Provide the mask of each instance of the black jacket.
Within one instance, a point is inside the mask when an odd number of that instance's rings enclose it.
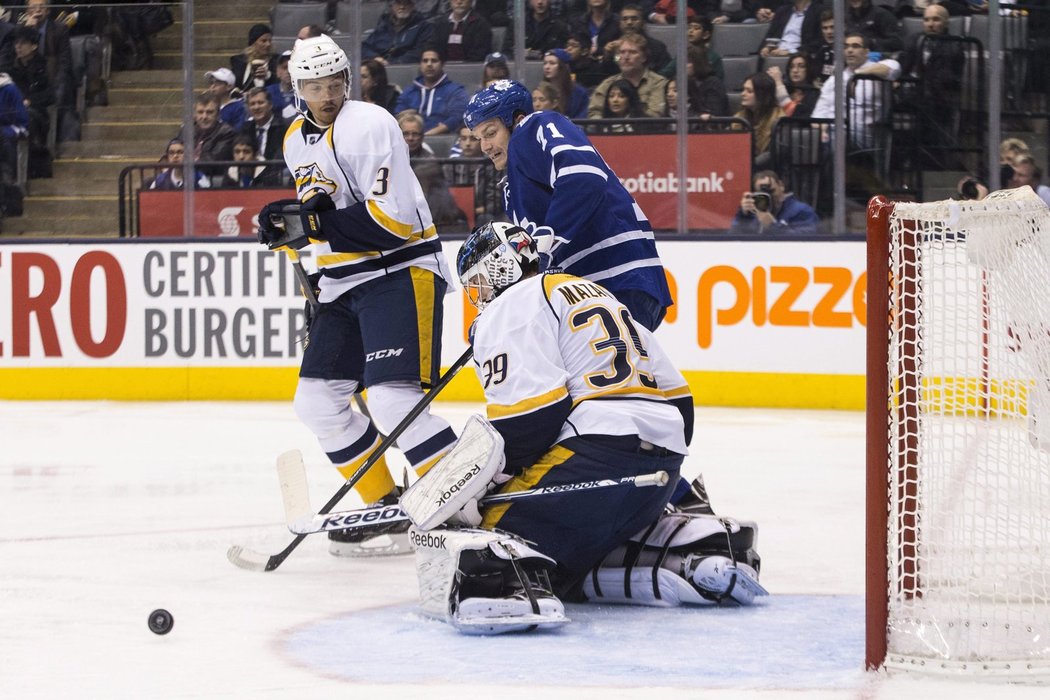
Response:
[[[446,60],[455,60],[471,62],[482,62],[491,51],[492,39],[492,30],[488,22],[478,13],[471,11],[463,21],[462,42],[461,46],[463,54],[460,58],[450,52],[451,47],[448,42],[453,26],[447,15],[437,17],[433,21],[434,25],[432,39],[433,44],[442,54]]]
[[[814,0],[806,10],[801,29],[801,45],[798,51],[810,56],[820,49],[822,43],[821,24],[821,14],[824,8],[819,0]],[[766,39],[781,38],[786,27],[794,12],[794,3],[792,2],[777,8],[766,35]]]

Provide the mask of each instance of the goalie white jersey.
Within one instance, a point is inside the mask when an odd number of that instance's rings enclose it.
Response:
[[[541,447],[578,435],[632,436],[682,455],[687,454],[683,416],[671,400],[691,397],[686,383],[649,331],[634,321],[625,307],[600,285],[574,276],[555,272],[529,278],[509,288],[489,304],[477,320],[473,342],[475,363],[488,403],[488,418],[506,439],[509,465],[514,466],[513,445],[531,441],[536,448],[541,436],[558,436]]]
[[[426,200],[410,164],[407,146],[396,121],[385,109],[368,103],[347,100],[331,128],[320,129],[300,116],[291,124],[284,138],[284,158],[294,178],[298,197],[303,201],[311,190],[320,189],[332,198],[337,210],[320,214],[322,241],[315,245],[317,267],[323,271],[320,300],[328,303],[350,288],[393,271],[411,266],[427,269],[446,280],[450,278]]]

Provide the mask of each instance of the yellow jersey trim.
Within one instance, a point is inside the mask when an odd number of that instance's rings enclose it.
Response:
[[[555,403],[569,395],[566,387],[561,386],[543,394],[522,400],[510,405],[488,404],[487,409],[487,414],[490,420],[495,420],[529,413]]]

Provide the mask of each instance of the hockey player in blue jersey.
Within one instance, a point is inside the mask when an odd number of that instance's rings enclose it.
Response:
[[[498,170],[506,169],[505,199],[507,215],[536,238],[543,260],[543,267],[558,267],[567,272],[602,284],[627,306],[635,320],[652,331],[660,324],[671,301],[664,270],[658,255],[651,226],[643,212],[583,132],[565,116],[553,111],[533,112],[531,93],[519,83],[509,80],[499,80],[472,96],[463,119],[481,141],[482,149]]]

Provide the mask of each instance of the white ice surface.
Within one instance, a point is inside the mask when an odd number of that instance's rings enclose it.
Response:
[[[700,409],[687,477],[703,471],[716,511],[759,521],[763,584],[774,594],[754,609],[649,609],[567,606],[574,622],[555,633],[488,638],[464,637],[414,611],[415,575],[411,557],[377,560],[340,560],[329,556],[323,536],[309,537],[275,572],[257,573],[233,568],[224,556],[231,543],[274,554],[289,543],[274,467],[277,454],[296,446],[305,452],[315,508],[327,500],[342,483],[287,403],[60,403],[0,402],[0,698],[360,698],[370,691],[397,698],[538,698],[701,697],[928,698],[1047,697],[1048,690],[863,674],[863,416],[858,413]],[[173,612],[175,629],[163,638],[147,631],[147,615],[160,606]],[[458,428],[478,406],[438,402],[436,409]]]

